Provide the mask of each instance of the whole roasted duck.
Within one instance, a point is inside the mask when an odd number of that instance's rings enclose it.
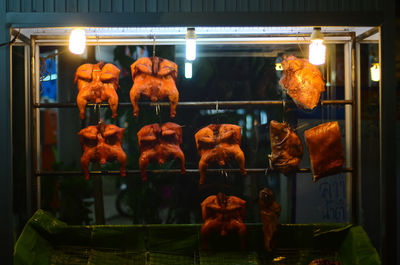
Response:
[[[170,117],[174,118],[176,114],[176,109],[179,98],[179,93],[176,87],[177,70],[177,66],[175,63],[165,59],[157,57],[143,57],[134,62],[131,66],[131,70],[133,81],[133,85],[130,92],[130,98],[134,109],[133,114],[136,118],[139,113],[138,101],[142,95],[151,99],[153,102],[161,100],[167,97],[170,101]]]
[[[96,126],[89,126],[83,129],[78,133],[83,151],[81,159],[81,166],[86,180],[89,180],[89,173],[88,168],[90,162],[97,162],[103,165],[108,161],[117,160],[120,165],[120,172],[121,176],[126,176],[126,161],[127,157],[121,146],[123,138],[124,129],[111,124],[107,125],[103,122],[101,122]]]
[[[169,122],[164,124],[161,127],[157,124],[152,124],[142,127],[137,134],[140,152],[139,165],[143,181],[147,181],[147,175],[146,168],[150,162],[162,164],[169,160],[178,159],[181,164],[181,172],[183,175],[186,171],[185,166],[185,158],[180,146],[182,142],[182,130],[180,125]]]
[[[201,228],[202,243],[203,249],[207,249],[208,245],[208,238],[211,232],[219,232],[221,236],[225,236],[229,231],[237,232],[241,240],[241,246],[243,250],[245,247],[245,238],[247,231],[246,225],[244,223],[246,207],[246,201],[234,196],[228,196],[222,193],[217,193],[219,194],[207,197],[201,204],[203,224]]]
[[[270,123],[270,135],[271,149],[272,153],[268,156],[270,163],[270,169],[274,170],[275,169],[282,173],[287,175],[296,172],[302,156],[303,154],[303,149],[301,141],[297,134],[293,131],[287,123],[280,123],[273,120]]]
[[[325,84],[321,73],[317,67],[309,62],[305,59],[299,59],[294,56],[289,56],[282,61],[283,73],[280,83],[284,91],[286,91],[296,104],[300,108],[313,110],[317,106],[320,98],[320,93],[325,90]]]
[[[327,122],[305,131],[305,138],[309,151],[311,165],[314,177],[314,182],[323,177],[335,174],[341,171],[344,160],[344,154],[341,141],[341,137],[338,122]]]
[[[241,129],[239,126],[230,124],[212,124],[199,130],[195,135],[195,141],[200,157],[199,165],[200,179],[199,183],[204,185],[205,179],[205,173],[210,163],[217,163],[221,166],[224,166],[229,160],[235,159],[239,165],[242,175],[246,175],[247,173],[245,167],[245,159],[244,154],[240,147],[241,139]]]
[[[112,114],[113,118],[117,116],[118,98],[116,91],[119,87],[119,76],[120,70],[112,64],[105,64],[101,61],[96,64],[84,64],[79,66],[76,72],[74,82],[77,83],[79,92],[77,98],[77,103],[79,110],[81,119],[85,118],[85,108],[87,103],[100,103],[104,101],[108,101]]]
[[[281,211],[281,207],[275,200],[275,196],[272,190],[267,188],[263,188],[259,193],[259,201],[260,213],[263,226],[264,240],[264,245],[267,252],[272,250],[271,242],[278,228],[279,223],[278,219]]]

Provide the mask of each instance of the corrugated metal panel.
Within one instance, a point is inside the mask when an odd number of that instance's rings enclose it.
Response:
[[[181,1],[180,8],[181,6],[181,10],[179,11],[186,12],[191,12],[191,0],[181,0],[180,3]]]
[[[215,5],[215,1],[213,0],[204,0],[203,5],[203,12],[213,12],[214,10]]]
[[[44,12],[48,12],[51,13],[55,11],[55,5],[54,0],[44,0]]]
[[[79,0],[78,3],[78,12],[82,13],[86,13],[89,12],[89,0]]]
[[[192,8],[191,11],[194,12],[202,12],[203,7],[202,5],[202,1],[196,0],[192,0],[191,7]]]
[[[32,1],[30,0],[21,0],[21,12],[31,12],[32,10]],[[8,0],[11,1],[13,0]]]
[[[98,0],[89,0],[89,13],[95,13],[100,12],[100,1]]]
[[[20,12],[21,4],[20,0],[11,1],[9,0],[8,3],[8,7],[7,11],[10,12]]]
[[[226,11],[225,10],[225,0],[215,0],[215,11],[220,12]]]
[[[111,12],[112,10],[112,2],[108,0],[101,0],[100,3],[100,8],[101,12]]]
[[[161,12],[168,12],[168,1],[162,0],[158,0],[157,7],[158,5],[158,10],[156,11]]]
[[[113,0],[112,3],[112,12],[115,13],[119,13],[123,12],[123,0]]]
[[[135,0],[135,12],[142,13],[146,12],[146,5],[145,0]]]
[[[127,13],[131,13],[134,12],[134,1],[132,0],[124,0],[123,5],[123,11]]]
[[[78,11],[77,4],[77,0],[70,0],[66,1],[66,12],[69,12],[74,13]]]
[[[371,12],[383,10],[383,1],[379,0],[7,0],[7,12],[80,12],[84,13],[111,12],[118,13],[123,12],[127,13],[132,12],[200,12],[258,12],[262,11],[267,12],[353,12],[366,11]]]
[[[169,12],[179,12],[180,10],[180,0],[169,0]]]
[[[44,5],[43,0],[33,0],[32,5],[32,12],[43,12],[43,7]]]
[[[56,1],[55,2],[55,10],[56,12],[60,12],[62,13],[66,11],[66,5],[65,0],[58,0]]]

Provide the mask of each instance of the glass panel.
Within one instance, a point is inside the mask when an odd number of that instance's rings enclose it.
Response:
[[[275,70],[276,63],[281,62],[284,55],[294,55],[300,58],[308,58],[308,45],[291,44],[243,45],[205,45],[198,47],[197,59],[193,63],[192,79],[185,78],[184,46],[156,46],[156,55],[176,62],[178,66],[177,86],[180,93],[180,102],[264,100],[289,100],[286,104],[238,107],[221,107],[217,109],[178,107],[176,118],[171,120],[169,107],[162,107],[158,115],[154,107],[140,105],[139,118],[133,118],[129,97],[132,81],[130,66],[137,58],[152,55],[152,46],[115,46],[87,47],[87,52],[81,56],[72,55],[62,47],[41,47],[41,57],[49,59],[47,70],[52,76],[51,81],[42,76],[41,102],[75,103],[78,89],[73,82],[76,68],[85,63],[95,63],[101,59],[114,64],[121,70],[118,93],[120,103],[128,103],[127,107],[119,105],[117,118],[111,118],[111,112],[106,106],[100,109],[86,108],[86,118],[81,122],[77,108],[41,109],[41,132],[42,170],[80,170],[80,158],[82,153],[77,133],[86,126],[96,124],[99,117],[108,124],[112,123],[125,129],[123,147],[128,157],[127,170],[137,170],[139,155],[137,133],[143,126],[153,123],[174,122],[183,126],[183,143],[181,147],[185,155],[187,169],[198,169],[199,158],[194,140],[194,134],[203,127],[213,123],[229,123],[241,126],[242,139],[241,146],[246,158],[246,168],[263,169],[268,167],[267,155],[271,153],[269,129],[270,120],[285,121],[295,128],[303,143],[304,153],[300,168],[310,168],[308,155],[303,136],[304,131],[320,123],[335,120],[339,121],[342,137],[344,137],[344,106],[319,105],[312,111],[299,110],[280,87],[279,82],[283,72]],[[115,175],[102,177],[106,220],[106,224],[139,223],[201,223],[200,203],[207,197],[221,191],[247,200],[246,222],[260,222],[258,202],[258,191],[267,186],[274,190],[278,202],[282,207],[280,221],[284,223],[305,222],[346,222],[348,218],[345,213],[346,205],[344,174],[333,176],[312,184],[312,174],[301,173],[290,177],[274,172],[265,173],[262,169],[260,173],[249,173],[245,178],[239,173],[207,173],[206,184],[199,186],[199,173],[175,174],[148,174],[148,181],[143,184],[139,174],[130,174],[125,178]],[[51,209],[63,220],[69,223],[94,223],[93,181],[85,181],[82,176],[42,177],[42,204],[44,209]],[[327,84],[326,91],[321,95],[321,99],[344,99],[344,49],[342,44],[328,44],[327,64],[320,67]],[[179,169],[178,162],[170,161],[162,165],[150,164],[147,170],[160,169]],[[120,170],[117,161],[99,167],[92,164],[91,169]],[[237,162],[230,162],[225,168],[238,168]],[[150,101],[141,96],[140,102]],[[56,89],[52,90],[55,83]]]

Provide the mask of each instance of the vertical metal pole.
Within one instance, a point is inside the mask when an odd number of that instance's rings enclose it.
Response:
[[[39,176],[35,177],[35,173],[38,168],[38,163],[39,159],[37,149],[38,151],[38,130],[40,126],[38,123],[38,109],[34,108],[37,98],[37,92],[36,67],[37,64],[36,59],[37,59],[36,54],[37,50],[36,44],[36,40],[34,36],[32,36],[31,39],[30,53],[31,65],[31,76],[30,74],[31,82],[31,93],[30,97],[31,103],[31,122],[32,120],[31,129],[31,152],[32,162],[31,166],[32,178],[32,190],[34,191],[32,194],[32,208],[35,210],[40,208],[40,185]]]
[[[353,178],[357,177],[358,186],[357,190],[358,194],[357,198],[358,202],[358,210],[359,208],[358,215],[358,222],[361,223],[362,221],[362,216],[360,216],[361,209],[363,209],[362,202],[362,185],[363,185],[361,177],[362,173],[361,149],[362,129],[361,124],[361,67],[360,52],[361,48],[360,43],[356,43],[356,81],[357,79],[356,88],[356,96],[355,100],[356,108],[353,108],[357,111],[356,116],[356,123],[357,129],[356,136],[356,145],[357,143],[356,150],[357,154],[356,161],[353,162]]]
[[[104,205],[103,195],[102,182],[102,176],[100,175],[94,175],[93,177],[92,175],[93,183],[93,194],[95,202],[95,220],[96,224],[101,225],[105,224]],[[97,123],[100,122],[101,118],[100,107],[99,107],[95,109],[94,113],[93,113],[96,118]],[[99,163],[93,163],[92,166],[94,170],[100,170],[100,166]]]
[[[32,122],[31,124],[32,119],[31,112],[32,114],[31,99],[30,71],[30,48],[27,44],[24,47],[24,59],[25,79],[25,148],[26,182],[26,202],[27,216],[32,216],[33,212],[32,211],[32,176],[33,178],[32,171],[32,146],[31,142],[32,136]]]
[[[352,92],[351,121],[352,125],[351,126],[351,145],[352,155],[351,164],[353,169],[352,176],[352,222],[357,225],[359,221],[359,215],[358,217],[359,209],[358,200],[359,192],[358,194],[359,189],[358,182],[358,167],[357,163],[358,159],[357,132],[357,116],[358,118],[357,111],[357,94],[356,63],[356,52],[355,48],[356,42],[356,37],[354,32],[352,32],[351,43],[351,55],[352,77]]]

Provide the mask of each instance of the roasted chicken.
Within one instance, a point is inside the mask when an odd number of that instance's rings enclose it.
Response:
[[[280,83],[284,91],[288,93],[298,107],[312,110],[317,106],[320,98],[320,93],[325,90],[325,84],[321,73],[317,67],[309,62],[305,59],[299,59],[294,56],[289,56],[282,61],[283,73]]]
[[[81,119],[85,118],[85,108],[87,103],[100,103],[104,101],[108,101],[112,114],[113,118],[117,116],[118,98],[116,91],[119,87],[119,76],[120,70],[112,64],[106,64],[102,61],[96,64],[84,64],[78,67],[75,76],[74,82],[77,83],[79,92],[77,98],[77,103],[79,110]]]
[[[288,124],[284,123],[280,123],[273,120],[270,123],[270,135],[271,149],[272,153],[268,156],[270,163],[270,169],[274,170],[275,169],[282,173],[287,175],[296,172],[302,156],[303,154],[303,149],[301,141],[297,134],[292,130]]]
[[[157,57],[143,57],[134,62],[131,66],[131,70],[133,82],[133,85],[130,92],[130,98],[134,109],[133,114],[136,118],[139,113],[138,101],[142,95],[151,99],[153,102],[161,100],[167,97],[170,101],[170,117],[174,118],[176,114],[176,109],[179,98],[179,93],[176,87],[177,70],[177,66],[175,63],[165,59]]]
[[[181,172],[183,175],[186,171],[185,166],[185,158],[180,146],[182,142],[182,130],[180,125],[169,122],[162,125],[161,127],[157,124],[152,124],[142,127],[137,134],[140,152],[139,165],[143,181],[147,180],[146,168],[150,162],[162,164],[169,160],[178,159],[181,164]]]
[[[269,188],[265,188],[260,191],[259,196],[259,203],[261,219],[263,225],[264,241],[264,246],[267,251],[272,251],[272,246],[271,242],[278,228],[279,223],[278,219],[281,211],[281,207],[275,200],[275,196],[272,190],[268,189]]]
[[[121,176],[126,176],[126,161],[127,157],[121,146],[123,138],[124,129],[111,124],[107,125],[103,122],[101,122],[96,126],[89,126],[83,129],[79,133],[80,141],[83,149],[83,153],[81,159],[81,166],[86,180],[89,180],[89,173],[88,168],[90,162],[97,162],[103,165],[108,161],[117,160],[120,165],[120,172]]]
[[[228,196],[222,193],[217,193],[219,194],[207,197],[201,204],[203,224],[201,228],[202,243],[203,249],[207,249],[208,245],[208,238],[211,232],[219,232],[221,236],[225,236],[230,231],[237,232],[241,240],[241,246],[243,250],[245,247],[245,238],[247,231],[246,225],[244,223],[246,207],[246,201],[234,196]]]
[[[195,141],[200,157],[199,165],[200,179],[199,183],[204,185],[205,179],[205,173],[209,165],[209,164],[216,163],[223,167],[229,160],[235,159],[239,165],[242,175],[246,175],[247,173],[245,167],[245,159],[244,154],[240,147],[241,139],[241,129],[239,126],[230,124],[212,124],[199,130],[195,135]]]
[[[341,141],[341,137],[338,122],[327,122],[305,131],[305,138],[307,146],[309,150],[311,165],[314,177],[314,182],[323,177],[337,173],[341,171],[344,160],[344,154]]]

